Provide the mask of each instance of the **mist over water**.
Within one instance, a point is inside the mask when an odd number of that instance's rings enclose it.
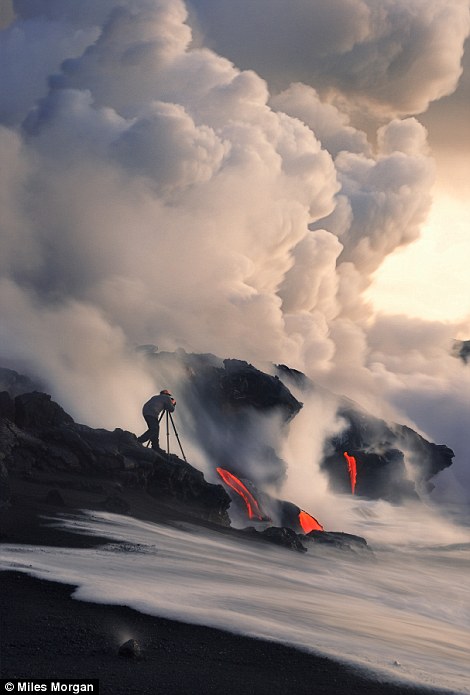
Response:
[[[104,513],[89,513],[82,518],[65,517],[60,524],[71,531],[110,538],[108,544],[97,549],[79,550],[5,545],[1,547],[0,568],[25,572],[33,576],[76,585],[75,599],[130,606],[145,613],[222,628],[230,631],[279,641],[369,668],[376,674],[463,693],[470,693],[470,629],[468,572],[470,568],[470,527],[456,526],[429,511],[415,517],[413,510],[397,510],[386,504],[357,503],[350,511],[349,531],[367,532],[374,557],[310,547],[307,553],[301,554],[272,546],[238,540],[180,523],[168,527]],[[129,637],[124,624],[115,642]]]

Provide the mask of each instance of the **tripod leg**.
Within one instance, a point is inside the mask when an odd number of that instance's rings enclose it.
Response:
[[[172,417],[171,413],[169,413],[169,415],[174,431],[176,437],[182,454],[184,461],[187,462],[180,440],[177,430]]]
[[[168,423],[169,417],[169,413],[170,412],[166,411],[166,426],[167,446],[167,453],[169,456],[170,449],[169,440],[170,436],[169,427],[169,421]]]

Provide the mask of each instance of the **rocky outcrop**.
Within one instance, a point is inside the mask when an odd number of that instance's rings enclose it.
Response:
[[[302,404],[292,394],[277,376],[272,376],[262,372],[246,362],[227,358],[224,362],[224,370],[216,370],[215,379],[218,384],[221,402],[235,410],[244,405],[265,412],[275,409],[281,412],[284,421],[289,422],[300,411]]]
[[[173,367],[185,372],[187,377],[187,398],[195,397],[200,405],[211,403],[217,410],[230,416],[234,416],[247,410],[268,414],[275,412],[279,413],[283,422],[288,422],[302,409],[302,403],[297,400],[278,376],[265,373],[245,361],[234,359],[221,359],[211,354],[191,354],[178,349],[175,353],[159,352],[147,353],[149,364],[165,367]]]
[[[395,423],[389,423],[366,412],[357,404],[345,398],[338,398],[337,417],[345,423],[340,433],[325,440],[321,467],[327,474],[332,490],[351,495],[352,489],[345,453],[355,458],[357,469],[355,494],[370,499],[384,499],[394,503],[400,503],[408,499],[418,499],[422,493],[432,490],[432,477],[452,464],[454,453],[448,446],[431,443],[409,427]],[[277,370],[281,378],[310,396],[321,393],[320,388],[303,374],[284,365],[278,365]]]
[[[300,536],[291,529],[287,527],[275,527],[273,526],[262,530],[255,529],[254,527],[249,527],[243,530],[242,533],[249,537],[256,540],[260,540],[299,552],[307,552],[307,548],[302,543]]]
[[[11,421],[15,420],[15,405],[14,400],[7,391],[0,391],[0,418],[4,418]]]
[[[373,557],[373,554],[365,539],[359,536],[342,532],[322,531],[312,531],[307,534],[295,532],[291,527],[282,527],[273,526],[263,529],[258,529],[251,527],[243,529],[242,533],[255,540],[261,540],[302,553],[307,552],[309,546],[318,545],[329,548],[367,557]]]
[[[6,391],[13,398],[24,393],[30,393],[34,391],[40,391],[44,390],[44,385],[38,380],[34,380],[29,377],[19,373],[14,370],[2,367],[0,367],[0,391]]]
[[[152,472],[148,479],[147,488],[151,495],[157,498],[171,498],[177,500],[184,506],[192,510],[202,517],[212,521],[229,525],[230,521],[228,514],[228,509],[230,505],[230,499],[222,486],[210,484],[206,482],[202,473],[189,464],[179,459],[173,455],[168,456],[161,456],[158,465],[154,465]]]
[[[297,400],[279,377],[262,372],[249,363],[233,359],[220,360],[211,355],[191,355],[180,353],[174,357],[185,369],[188,377],[185,383],[184,396],[194,419],[194,432],[209,461],[214,462],[214,467],[222,465],[242,477],[248,477],[261,486],[281,481],[285,475],[286,465],[277,453],[288,424],[302,408],[302,403]],[[157,355],[150,356],[153,361],[168,360],[167,356]],[[271,427],[272,418],[276,418],[278,428]],[[257,462],[255,470],[253,466],[253,460]]]
[[[16,425],[20,428],[26,430],[42,430],[47,427],[54,427],[58,428],[63,425],[68,425],[73,423],[73,418],[69,415],[56,403],[52,400],[50,395],[35,391],[35,392],[23,394],[16,397],[14,403],[14,420]]]
[[[328,547],[354,553],[372,553],[365,539],[359,536],[342,532],[311,531],[302,539],[307,543],[315,543]]]
[[[470,340],[455,340],[453,344],[452,353],[454,356],[459,358],[465,363],[463,364],[468,364],[470,360]]]
[[[453,451],[447,447],[429,442],[409,427],[388,422],[365,413],[358,406],[348,403],[339,408],[338,413],[345,423],[342,433],[326,441],[322,466],[329,476],[331,487],[338,492],[351,493],[351,483],[344,455],[345,451],[356,459],[357,473],[355,494],[372,499],[385,499],[394,503],[400,503],[407,499],[418,498],[421,493],[433,488],[429,483],[432,477],[452,464]]]
[[[10,500],[11,493],[9,479],[8,475],[8,471],[4,463],[0,459],[0,509],[7,507]]]
[[[119,485],[145,490],[156,497],[182,504],[188,512],[218,523],[229,524],[228,510],[230,499],[221,486],[208,483],[201,472],[176,456],[167,456],[141,445],[134,434],[118,429],[111,431],[91,428],[77,423],[47,394],[35,392],[18,396],[14,400],[7,394],[2,399],[3,406],[0,421],[0,457],[3,494],[0,503],[8,502],[8,472],[31,480],[38,471],[43,475],[58,473],[74,473],[77,477],[76,484],[68,483],[74,489],[80,489],[85,484],[99,489],[99,481],[102,477]],[[118,513],[128,513],[129,505],[117,495],[112,495],[102,501],[101,508]],[[47,504],[61,506],[64,502],[59,490],[51,490],[46,499]]]
[[[145,351],[150,369],[155,364],[156,374],[176,372],[183,376],[180,382],[180,395],[191,414],[191,420],[185,423],[186,433],[200,445],[217,481],[216,468],[223,467],[252,487],[265,515],[274,526],[300,532],[299,508],[291,503],[264,495],[264,490],[281,483],[286,473],[286,464],[278,454],[290,423],[303,406],[289,388],[310,398],[321,390],[303,374],[285,365],[277,365],[275,375],[265,373],[246,362],[232,359],[222,360],[211,354],[163,353]],[[142,446],[132,433],[119,429],[112,431],[91,428],[77,423],[48,395],[38,391],[20,392],[27,380],[9,370],[0,370],[12,391],[0,392],[0,460],[6,469],[23,476],[31,476],[35,471],[72,473],[92,484],[99,484],[100,477],[106,477],[117,484],[148,491],[153,497],[183,505],[205,519],[228,525],[228,506],[246,515],[246,505],[226,488],[208,483],[201,472],[175,455],[167,456]],[[429,442],[410,428],[373,417],[351,401],[338,398],[338,415],[345,424],[342,431],[325,442],[321,465],[335,491],[351,495],[351,482],[344,453],[356,459],[357,473],[355,494],[371,499],[385,499],[395,503],[417,497],[432,486],[431,478],[452,463],[453,452],[447,447]],[[122,505],[105,504],[106,496],[102,499],[104,508],[123,509]],[[5,493],[0,504],[6,504],[9,496]]]
[[[142,651],[140,646],[138,642],[134,639],[129,639],[119,647],[118,654],[119,657],[132,660],[140,660],[142,656]]]

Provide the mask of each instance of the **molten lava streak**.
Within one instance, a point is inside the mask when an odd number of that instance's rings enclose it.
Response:
[[[219,467],[216,470],[226,484],[227,485],[242,497],[246,505],[248,513],[250,519],[256,518],[263,521],[264,517],[257,502],[252,494],[240,480],[234,475],[228,471]]]
[[[299,514],[299,522],[305,534],[307,534],[311,531],[315,530],[324,531],[324,527],[312,516],[305,511],[301,510]]]
[[[352,494],[355,494],[355,490],[357,477],[357,465],[356,460],[354,456],[349,456],[347,452],[344,452],[344,457],[346,458],[348,465],[348,469],[350,477],[351,483]]]

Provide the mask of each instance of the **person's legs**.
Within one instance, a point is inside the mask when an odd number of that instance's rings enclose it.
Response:
[[[153,449],[159,449],[159,424],[158,417],[144,414],[143,416],[148,426],[148,430],[138,438],[138,441],[143,443],[150,440]]]

